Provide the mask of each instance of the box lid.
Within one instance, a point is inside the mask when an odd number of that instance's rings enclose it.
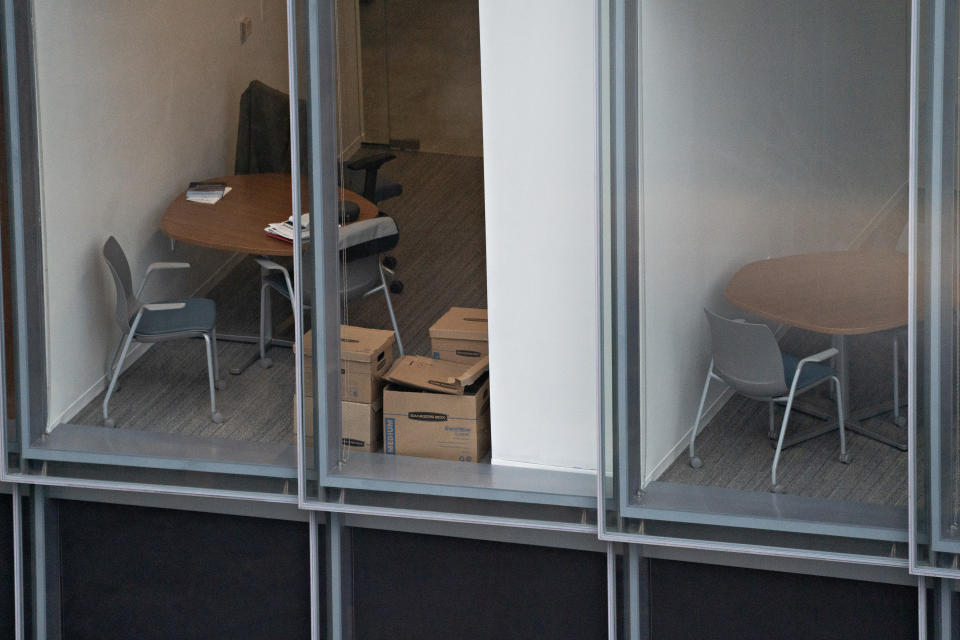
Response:
[[[489,360],[486,356],[476,363],[468,364],[438,360],[420,356],[404,356],[397,361],[384,377],[394,383],[424,390],[457,395],[462,395],[467,387],[475,382],[488,370]]]
[[[483,341],[488,341],[487,320],[487,309],[482,309],[452,307],[428,330],[431,338],[447,338]]]
[[[380,351],[392,346],[395,341],[394,332],[389,330],[378,330],[344,325],[340,326],[340,356],[341,360],[364,362],[371,362]],[[304,353],[308,358],[312,353],[312,331],[307,331],[304,335]]]

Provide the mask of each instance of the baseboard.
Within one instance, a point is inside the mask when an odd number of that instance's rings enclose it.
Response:
[[[689,428],[678,441],[644,478],[643,485],[658,479],[683,451],[688,447],[691,434],[696,425]],[[726,388],[705,410],[699,433],[704,429],[729,400],[733,397],[734,393],[732,389]]]
[[[587,474],[592,475],[596,475],[596,470],[592,469],[572,467],[568,467],[535,463],[523,462],[492,457],[491,464],[505,466],[543,470],[546,471],[571,472]]]
[[[690,436],[696,424],[685,431],[682,437],[653,468],[650,473],[644,475],[643,484],[644,488],[648,483],[658,479],[689,444]],[[734,395],[734,391],[728,387],[711,403],[706,407],[698,435],[713,419],[720,410]],[[791,327],[785,325],[779,325],[774,332],[775,338],[779,342]]]
[[[848,245],[848,250],[854,250],[863,249],[868,241],[882,226],[887,217],[894,214],[898,210],[898,206],[907,196],[909,181],[904,181],[878,210],[871,219],[860,231]]]
[[[108,384],[107,374],[105,373],[76,399],[53,421],[47,425],[46,432],[50,434],[57,425],[69,422],[98,395],[105,390]],[[236,253],[232,255],[223,263],[202,283],[187,297],[202,297],[206,295],[220,282],[245,258],[245,254]],[[148,352],[153,345],[152,343],[136,343],[131,348],[125,360],[121,373],[125,371],[144,355]]]
[[[361,136],[357,136],[354,140],[344,147],[341,157],[344,161],[350,158],[361,148],[363,141]]]

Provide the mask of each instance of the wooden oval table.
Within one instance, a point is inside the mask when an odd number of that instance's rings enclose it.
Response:
[[[905,326],[908,321],[908,272],[907,255],[898,252],[877,250],[815,253],[774,258],[746,264],[733,275],[725,291],[726,299],[739,308],[775,322],[829,335],[838,351],[835,364],[844,401],[845,428],[905,451],[907,445],[864,427],[859,421],[890,409],[873,407],[854,412],[850,410],[849,380],[846,337],[890,330]],[[837,425],[833,425],[790,440],[789,445],[833,431]],[[828,420],[828,415],[804,406],[803,411]]]
[[[160,228],[171,239],[206,248],[263,256],[293,256],[293,244],[266,235],[264,228],[271,223],[284,221],[290,217],[292,205],[290,174],[247,174],[208,179],[214,182],[223,182],[232,190],[214,205],[187,201],[185,191],[176,197],[164,214]],[[352,191],[338,187],[340,200],[355,203],[359,209],[358,221],[378,216],[378,206]],[[223,341],[259,344],[259,336],[218,334],[217,339]],[[259,350],[240,366],[231,369],[231,374],[238,375],[259,358]],[[275,339],[270,335],[266,336],[267,347],[274,346],[292,347],[294,342]],[[308,212],[308,186],[302,180],[302,212]],[[269,304],[263,312],[266,326],[270,327]]]
[[[186,201],[186,192],[181,193],[168,207],[161,222],[162,231],[172,239],[207,248],[257,255],[292,256],[292,245],[266,235],[263,229],[270,223],[283,221],[290,217],[292,204],[291,189],[291,178],[289,174],[248,174],[208,179],[212,181],[225,183],[233,189],[214,205]],[[373,218],[378,214],[377,206],[356,193],[339,187],[339,200],[355,203],[360,209],[358,221]],[[303,180],[302,211],[308,211],[308,187]]]

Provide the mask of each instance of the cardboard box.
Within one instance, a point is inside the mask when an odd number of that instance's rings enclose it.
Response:
[[[375,452],[380,450],[382,437],[382,411],[380,403],[369,404],[341,401],[341,432],[343,444],[352,450]],[[305,396],[304,409],[304,421],[308,428],[305,435],[307,449],[312,449],[314,445],[314,398]],[[296,393],[294,399],[294,413],[296,410]],[[294,433],[296,437],[296,422]]]
[[[394,331],[380,330],[341,325],[340,330],[340,346],[341,400],[358,403],[368,403],[380,402],[380,395],[384,384],[383,376],[394,362],[393,346],[395,342]],[[308,354],[312,354],[312,332],[308,331],[304,336],[304,384],[307,395],[313,395],[313,384],[312,377],[313,363]]]
[[[368,404],[342,401],[341,433],[343,445],[351,450],[373,452],[380,451],[382,432],[381,425],[382,412],[380,403]]]
[[[433,358],[441,360],[473,364],[488,354],[487,310],[453,307],[438,320],[429,330]]]
[[[408,355],[397,362],[386,376],[391,383],[384,391],[383,420],[384,453],[470,462],[476,462],[486,456],[490,449],[489,388],[486,357],[472,366]]]

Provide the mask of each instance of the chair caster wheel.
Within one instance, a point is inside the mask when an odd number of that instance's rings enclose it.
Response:
[[[272,359],[268,358],[261,358],[259,362],[260,363],[260,367],[264,369],[268,369],[272,367],[273,365]]]
[[[220,412],[216,412],[212,414],[211,419],[214,423],[219,424],[220,424],[224,422],[224,418]]]
[[[851,460],[851,456],[848,454],[842,454],[840,457],[840,462],[844,464],[849,464]]]
[[[217,380],[214,385],[216,390],[221,390],[225,388],[225,382],[222,380]]]
[[[398,294],[402,293],[404,286],[401,281],[394,281],[389,285],[389,289],[391,293]]]
[[[783,486],[779,484],[775,484],[770,488],[770,492],[773,493],[777,494],[781,494],[785,493]]]
[[[904,416],[899,416],[892,421],[897,425],[897,426],[902,428],[907,426],[907,418]]]
[[[108,418],[104,420],[104,426],[108,427],[109,428],[115,428],[116,426],[115,420],[111,418]]]
[[[703,465],[702,461],[698,456],[694,456],[689,458],[689,464],[692,468],[697,469],[701,468]]]
[[[397,259],[393,256],[387,256],[383,259],[382,263],[386,268],[391,269],[395,269],[397,265]]]

